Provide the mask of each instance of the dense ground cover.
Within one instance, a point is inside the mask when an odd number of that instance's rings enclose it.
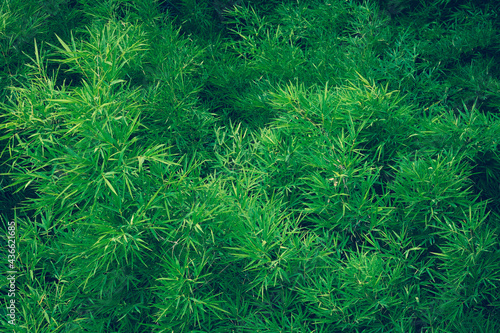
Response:
[[[2,249],[7,250],[8,223],[16,223],[16,326],[8,324],[7,307],[2,307],[1,325],[5,331],[24,332],[500,332],[500,149],[500,21],[497,1],[361,1],[129,0],[6,0],[0,5],[1,175]],[[1,277],[4,291],[10,286],[7,273]],[[6,250],[1,257],[7,267]]]

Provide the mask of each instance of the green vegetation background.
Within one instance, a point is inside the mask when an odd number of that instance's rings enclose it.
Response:
[[[17,326],[8,325],[5,306],[1,308],[3,332],[500,332],[500,150],[500,22],[498,1],[395,0],[379,1],[320,0],[300,1],[160,0],[4,0],[0,6],[1,193],[2,250],[6,250],[7,222],[17,222]],[[4,300],[7,283],[5,273],[1,280]],[[6,251],[2,252],[2,265],[8,266]]]

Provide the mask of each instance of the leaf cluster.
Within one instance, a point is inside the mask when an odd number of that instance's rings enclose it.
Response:
[[[341,1],[119,0],[35,1],[29,6],[18,0],[8,0],[0,6],[1,100],[1,175],[2,225],[14,220],[17,229],[16,330],[22,332],[492,332],[500,331],[500,245],[500,188],[498,56],[498,6],[493,0],[480,5],[472,1]],[[13,329],[3,315],[0,325],[6,330]]]

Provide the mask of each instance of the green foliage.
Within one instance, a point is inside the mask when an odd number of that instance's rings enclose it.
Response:
[[[2,248],[7,249],[8,222],[16,224],[16,327],[8,323],[4,307],[0,324],[4,331],[29,332],[493,332],[500,330],[500,245],[500,160],[498,146],[499,131],[498,4],[493,1],[367,1],[121,0],[33,1],[7,0],[0,5],[1,200]],[[3,273],[1,283],[8,289],[8,277]]]

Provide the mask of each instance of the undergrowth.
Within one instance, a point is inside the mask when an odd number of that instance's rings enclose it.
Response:
[[[2,330],[22,332],[500,332],[500,187],[500,130],[499,5],[494,1],[354,1],[326,0],[294,1],[196,0],[62,0],[36,1],[6,0],[0,5],[1,169],[2,256],[5,266],[1,288],[9,290],[7,235],[15,223],[15,298],[3,294],[5,304],[15,299],[15,321],[2,306]]]

